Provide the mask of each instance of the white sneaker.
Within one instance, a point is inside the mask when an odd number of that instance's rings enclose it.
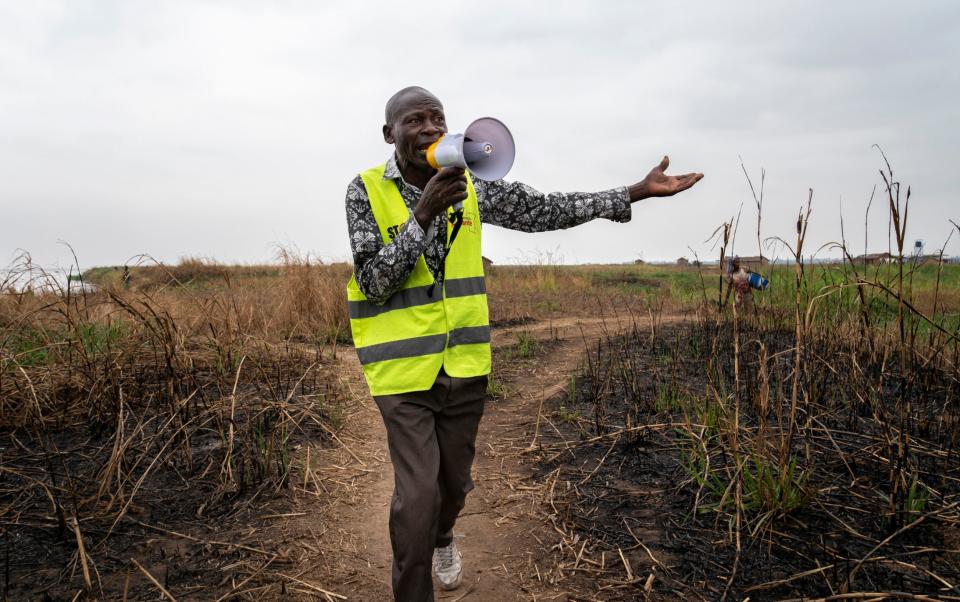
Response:
[[[455,589],[460,585],[462,573],[461,555],[454,540],[448,546],[435,548],[433,558],[433,567],[434,573],[442,589],[447,590],[451,590]]]

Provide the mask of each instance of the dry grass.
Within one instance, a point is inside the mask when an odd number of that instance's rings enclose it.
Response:
[[[301,446],[325,445],[340,424],[342,395],[333,357],[346,320],[342,299],[343,266],[318,266],[309,260],[285,254],[275,276],[253,275],[250,285],[236,283],[230,269],[194,260],[172,270],[153,265],[142,283],[111,282],[94,292],[75,292],[22,256],[0,293],[0,457],[0,523],[8,576],[4,594],[16,597],[41,590],[67,596],[73,580],[66,574],[26,577],[39,566],[81,567],[86,594],[117,598],[119,585],[99,574],[121,574],[127,558],[134,567],[132,527],[144,534],[158,523],[196,523],[194,530],[243,509],[251,500],[290,489],[297,463],[295,451]],[[96,558],[94,583],[87,567]],[[49,545],[76,540],[80,546]]]

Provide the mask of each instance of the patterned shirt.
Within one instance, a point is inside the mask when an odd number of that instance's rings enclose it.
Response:
[[[384,243],[373,213],[365,186],[359,175],[349,184],[346,195],[346,213],[357,285],[370,302],[383,304],[404,284],[422,254],[437,284],[442,286],[448,222],[445,213],[435,217],[432,228],[434,235],[428,236],[412,214],[422,195],[421,190],[403,180],[395,155],[391,155],[386,164],[383,178],[394,180],[410,212],[410,217],[388,245]],[[523,183],[500,181],[488,182],[473,178],[481,222],[526,232],[537,232],[565,229],[599,218],[625,223],[631,219],[631,205],[627,188],[621,187],[595,193],[558,193],[544,194]]]

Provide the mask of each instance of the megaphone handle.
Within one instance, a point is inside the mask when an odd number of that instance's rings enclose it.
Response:
[[[454,217],[453,228],[450,234],[449,241],[446,248],[448,254],[452,246],[463,223],[463,214],[462,203],[458,203],[454,205],[455,211],[453,214]],[[457,209],[457,205],[461,205],[459,209]]]
[[[463,223],[463,217],[462,202],[454,205],[455,210],[454,214],[455,218],[452,230],[449,236],[449,241],[446,246],[443,260],[440,269],[445,272],[445,263],[446,255],[448,255]],[[426,242],[432,240],[434,233],[434,225],[432,222],[428,229]],[[432,298],[436,283],[435,279],[428,289],[428,296]]]

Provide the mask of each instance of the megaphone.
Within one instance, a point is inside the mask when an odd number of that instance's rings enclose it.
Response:
[[[472,122],[463,133],[449,134],[444,135],[429,147],[426,154],[428,163],[436,169],[455,166],[467,169],[475,176],[486,181],[494,181],[502,178],[511,170],[515,156],[515,142],[509,130],[500,120],[490,117],[483,117]]]

